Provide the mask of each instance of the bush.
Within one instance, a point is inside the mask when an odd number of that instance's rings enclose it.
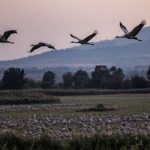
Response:
[[[33,145],[32,143],[32,147],[29,148],[32,150],[63,150],[63,148],[61,144],[55,140],[52,140],[50,137],[44,136],[39,139],[32,141]]]
[[[26,81],[24,70],[25,69],[15,68],[10,68],[6,70],[5,69],[4,74],[2,80],[2,88],[5,89],[19,89],[23,88],[24,85]]]
[[[32,91],[20,90],[7,90],[5,91],[0,91],[0,105],[9,105],[13,104],[17,105],[24,104],[47,104],[56,103],[60,103],[60,99],[56,97],[49,95],[46,94],[41,91],[36,91],[36,90],[34,91],[30,90]]]
[[[112,107],[107,107],[102,104],[99,104],[95,107],[86,109],[78,110],[81,111],[88,111],[86,112],[91,111],[114,111],[116,109]]]
[[[22,137],[18,137],[12,134],[9,134],[5,135],[1,135],[0,138],[0,148],[3,150],[149,150],[150,148],[150,135],[133,135],[129,134],[125,135],[110,135],[112,136],[104,135],[97,135],[90,137],[75,137],[74,139],[70,140],[65,140],[59,141],[53,140],[50,138],[46,136],[44,136],[39,139],[27,139]]]
[[[43,90],[44,93],[48,95],[59,96],[69,96],[84,95],[103,95],[118,94],[145,94],[150,93],[150,89],[138,89],[122,90],[104,90],[88,89],[81,89],[79,90],[75,89],[77,90],[73,89],[69,90],[58,89],[56,90]]]
[[[55,84],[55,73],[54,73],[50,71],[49,71],[45,73],[44,74],[42,80],[42,81],[41,85],[43,89],[53,88]]]

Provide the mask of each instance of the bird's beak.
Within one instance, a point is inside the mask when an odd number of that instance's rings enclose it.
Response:
[[[52,46],[52,49],[56,50],[54,46]]]
[[[53,46],[54,47],[50,47],[50,48],[55,50],[57,49]]]

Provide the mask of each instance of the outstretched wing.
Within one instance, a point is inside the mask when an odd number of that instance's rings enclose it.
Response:
[[[18,32],[15,30],[10,30],[5,32],[4,32],[3,36],[0,38],[7,40],[10,35]]]
[[[70,35],[71,37],[78,40],[79,41],[80,41],[82,40],[77,37],[71,34]]]
[[[95,36],[98,34],[98,31],[95,30],[93,33],[84,39],[83,40],[84,42],[88,42],[89,41]]]
[[[123,31],[124,31],[125,35],[129,34],[129,33],[126,27],[120,22],[120,26]]]
[[[56,50],[54,46],[50,44],[45,43],[45,46],[49,47],[48,48]]]
[[[146,23],[145,19],[144,21],[143,19],[140,24],[133,29],[129,34],[129,35],[134,36],[136,36],[140,31]]]
[[[39,42],[41,43],[39,43],[35,45],[31,45],[32,47],[30,51],[29,52],[31,53],[37,49],[43,46],[45,46],[45,43]]]

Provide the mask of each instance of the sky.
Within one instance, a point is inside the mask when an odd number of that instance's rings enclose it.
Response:
[[[29,52],[31,44],[36,44],[39,42],[46,42],[51,44],[55,46],[58,50],[68,48],[76,45],[69,42],[73,39],[68,35],[71,33],[81,38],[85,37],[92,33],[94,30],[98,30],[99,34],[91,40],[92,42],[96,42],[107,39],[113,39],[117,35],[123,34],[119,26],[119,22],[122,21],[130,31],[135,26],[139,24],[142,19],[144,19],[148,22],[146,26],[150,26],[150,0],[0,0],[0,34],[4,34],[3,33],[8,30],[15,29],[19,32],[11,36],[9,40],[15,42],[15,44],[6,44],[0,43],[0,60],[9,60],[30,56],[44,52],[50,50],[46,48],[42,48],[38,50],[31,54]]]

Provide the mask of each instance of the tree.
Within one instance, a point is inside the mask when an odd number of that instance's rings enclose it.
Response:
[[[125,89],[131,89],[131,80],[130,79],[127,79],[123,80],[122,84],[122,88]]]
[[[150,83],[150,65],[147,71],[147,78]]]
[[[62,78],[63,76],[63,84],[64,88],[72,88],[73,86],[73,74],[70,72],[66,72],[68,73],[63,74]]]
[[[113,66],[113,68],[112,66],[109,70],[110,76],[110,84],[109,88],[115,89],[119,89],[122,88],[122,85],[124,77],[125,76],[122,69],[121,68],[117,68]]]
[[[99,65],[101,66],[96,66],[94,71],[92,73],[92,84],[94,88],[107,88],[110,76],[108,68],[105,66],[103,66]]]
[[[4,71],[4,74],[2,80],[2,88],[5,89],[21,89],[24,85],[26,82],[25,74],[24,69],[16,68],[11,67],[11,68],[8,69]]]
[[[143,77],[141,77],[137,75],[136,75],[132,77],[131,82],[132,88],[147,88],[148,87],[148,83],[146,79]]]
[[[87,72],[85,71],[80,70],[76,72],[73,77],[73,80],[75,88],[87,88],[88,85],[90,81],[90,79]]]
[[[54,87],[55,83],[55,73],[54,73],[50,71],[46,72],[43,76],[42,81],[42,88],[46,88],[44,89],[49,88],[50,88]]]
[[[0,91],[2,88],[2,80],[0,80]]]
[[[25,89],[40,88],[41,86],[41,81],[37,81],[31,78],[27,78],[26,80],[26,84],[24,86]]]

